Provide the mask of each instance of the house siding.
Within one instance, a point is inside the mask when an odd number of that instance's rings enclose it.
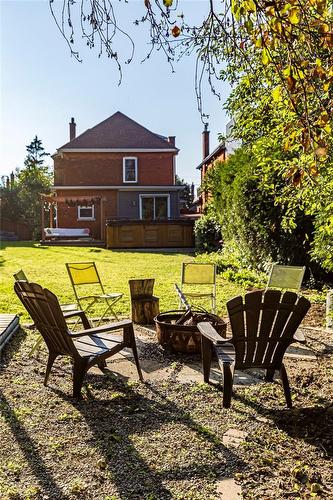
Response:
[[[170,195],[170,218],[177,218],[179,215],[178,192],[169,192],[166,190],[160,191],[156,190],[156,192],[140,191],[141,192],[120,191],[118,195],[118,213],[119,217],[124,218],[135,219],[139,219],[140,215],[139,210],[140,198],[140,194],[146,194],[150,195],[157,194],[163,194]]]
[[[138,157],[138,181],[135,185],[174,185],[173,160],[173,152],[159,153],[102,153],[86,153],[60,153],[54,159],[54,182],[56,186],[63,186],[116,185],[126,185],[123,181],[123,157]]]
[[[58,203],[57,205],[57,226],[67,228],[89,228],[92,236],[97,239],[101,239],[105,236],[101,234],[101,207],[99,202],[95,206],[95,221],[83,220],[78,220],[77,213],[77,207],[70,207],[65,203]],[[117,216],[117,190],[84,190],[58,190],[56,194],[60,197],[64,197],[69,200],[78,197],[83,197],[89,199],[96,197],[101,197],[105,200],[103,203],[104,219],[112,218]]]

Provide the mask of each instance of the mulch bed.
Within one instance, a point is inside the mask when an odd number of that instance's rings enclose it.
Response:
[[[230,410],[223,409],[220,389],[201,383],[181,384],[174,375],[182,363],[186,364],[189,357],[167,353],[164,359],[159,348],[148,339],[145,355],[153,356],[162,363],[168,362],[172,372],[167,380],[143,383],[117,378],[109,370],[103,375],[88,374],[81,402],[71,399],[71,365],[68,359],[58,359],[51,374],[49,388],[42,385],[47,353],[44,349],[32,359],[26,356],[34,340],[32,331],[21,331],[6,348],[0,364],[0,455],[0,498],[35,499],[143,499],[147,500],[180,499],[217,499],[216,483],[225,477],[234,477],[240,485],[244,499],[310,498],[317,496],[327,499],[333,497],[332,462],[333,409],[332,402],[333,373],[332,334],[310,329],[306,333],[308,344],[316,353],[316,360],[286,359],[294,401],[294,409],[287,410],[280,382],[259,384],[236,389]],[[237,448],[223,445],[223,434],[230,428],[246,431],[246,437]],[[308,319],[308,327],[321,324],[323,312],[316,309]]]

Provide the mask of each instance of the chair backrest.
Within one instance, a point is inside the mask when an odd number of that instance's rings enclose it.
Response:
[[[28,281],[27,277],[23,270],[22,269],[13,274],[15,281]]]
[[[278,290],[261,290],[245,294],[244,300],[242,296],[236,297],[227,302],[227,306],[236,354],[236,368],[242,368],[257,367],[278,369],[281,365],[283,356],[287,347],[293,342],[293,336],[302,320],[310,307],[310,302],[306,299],[297,295],[296,293],[287,291],[283,293]]]
[[[50,350],[63,354],[75,354],[76,350],[72,341],[68,333],[68,328],[59,304],[57,297],[47,289],[44,289],[38,284],[25,281],[16,281],[14,285],[14,289],[16,293],[33,320],[36,327],[44,339]]]
[[[190,284],[197,285],[202,284],[211,285],[215,285],[216,281],[216,268],[215,264],[211,263],[195,263],[192,262],[188,263],[182,263],[181,284]]]
[[[304,266],[288,266],[273,264],[271,269],[266,287],[266,289],[271,288],[291,289],[299,291],[303,280],[306,267]]]
[[[155,279],[131,279],[133,280],[129,280],[129,284],[131,297],[132,299],[146,297],[152,297]]]
[[[82,285],[99,285],[99,286],[104,294],[104,288],[99,275],[96,267],[95,262],[79,262],[77,263],[66,263],[66,267],[74,290],[76,296],[79,299],[76,288]]]

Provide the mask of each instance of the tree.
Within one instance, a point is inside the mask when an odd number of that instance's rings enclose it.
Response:
[[[188,183],[183,179],[176,175],[176,185],[180,185],[184,186],[184,188],[181,195],[185,203],[185,208],[188,209],[192,206],[194,197],[192,185]]]
[[[197,54],[196,87],[199,110],[204,118],[201,96],[201,84],[205,73],[214,93],[219,94],[214,79],[225,78],[225,71],[221,76],[217,68],[222,61],[228,62],[227,74],[233,73],[232,68],[237,65],[239,75],[253,73],[252,54],[257,55],[261,62],[260,79],[275,80],[275,94],[281,96],[285,106],[295,114],[295,129],[285,131],[291,144],[301,143],[304,150],[312,152],[315,164],[318,157],[326,154],[332,126],[333,92],[333,69],[332,62],[333,32],[332,27],[333,19],[332,0],[225,0],[221,2],[207,0],[207,15],[200,25],[194,26],[187,20],[188,8],[184,0],[144,0],[142,7],[142,18],[134,20],[135,25],[148,24],[150,49],[147,55],[147,60],[155,49],[164,52],[167,60],[172,66],[176,60],[193,52]],[[133,59],[134,49],[133,33],[126,33],[118,23],[114,0],[63,0],[59,2],[49,1],[52,14],[74,57],[80,60],[79,54],[75,49],[75,38],[79,31],[89,48],[98,47],[100,57],[104,53],[116,62],[121,75],[121,55],[113,48],[118,36],[125,36],[131,41],[131,53],[125,62],[129,63]]]
[[[43,150],[42,141],[36,136],[26,148],[27,155],[24,161],[24,166],[21,170],[17,169],[15,178],[13,180],[12,185],[2,189],[2,215],[12,220],[19,220],[28,224],[32,230],[34,237],[36,237],[40,234],[41,226],[41,204],[40,193],[49,193],[51,184],[51,175],[47,166],[44,165],[45,157],[50,155]]]

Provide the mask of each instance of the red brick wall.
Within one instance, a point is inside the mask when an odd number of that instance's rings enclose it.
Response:
[[[138,185],[174,185],[173,172],[173,153],[167,152],[164,153],[64,153],[54,158],[55,185],[119,185],[123,184],[123,156],[138,157]]]
[[[218,161],[223,162],[226,160],[225,150],[218,155],[218,156],[214,157],[210,163],[209,164],[205,164],[202,166],[201,173],[201,185],[203,182],[204,178],[209,170],[213,167],[214,163]],[[202,204],[201,206],[201,210],[204,210],[208,202],[211,197],[211,194],[207,191],[203,191],[201,195]]]
[[[103,239],[104,235],[101,235],[101,206],[99,202],[95,206],[95,221],[78,220],[78,211],[77,207],[69,207],[64,203],[58,203],[57,212],[57,219],[58,227],[69,228],[89,228],[93,237],[97,239]],[[57,190],[57,196],[69,199],[74,199],[77,197],[91,198],[96,197],[101,197],[107,199],[103,203],[104,219],[116,216],[117,214],[117,192],[113,190]],[[103,232],[104,230],[104,221],[103,223]]]

